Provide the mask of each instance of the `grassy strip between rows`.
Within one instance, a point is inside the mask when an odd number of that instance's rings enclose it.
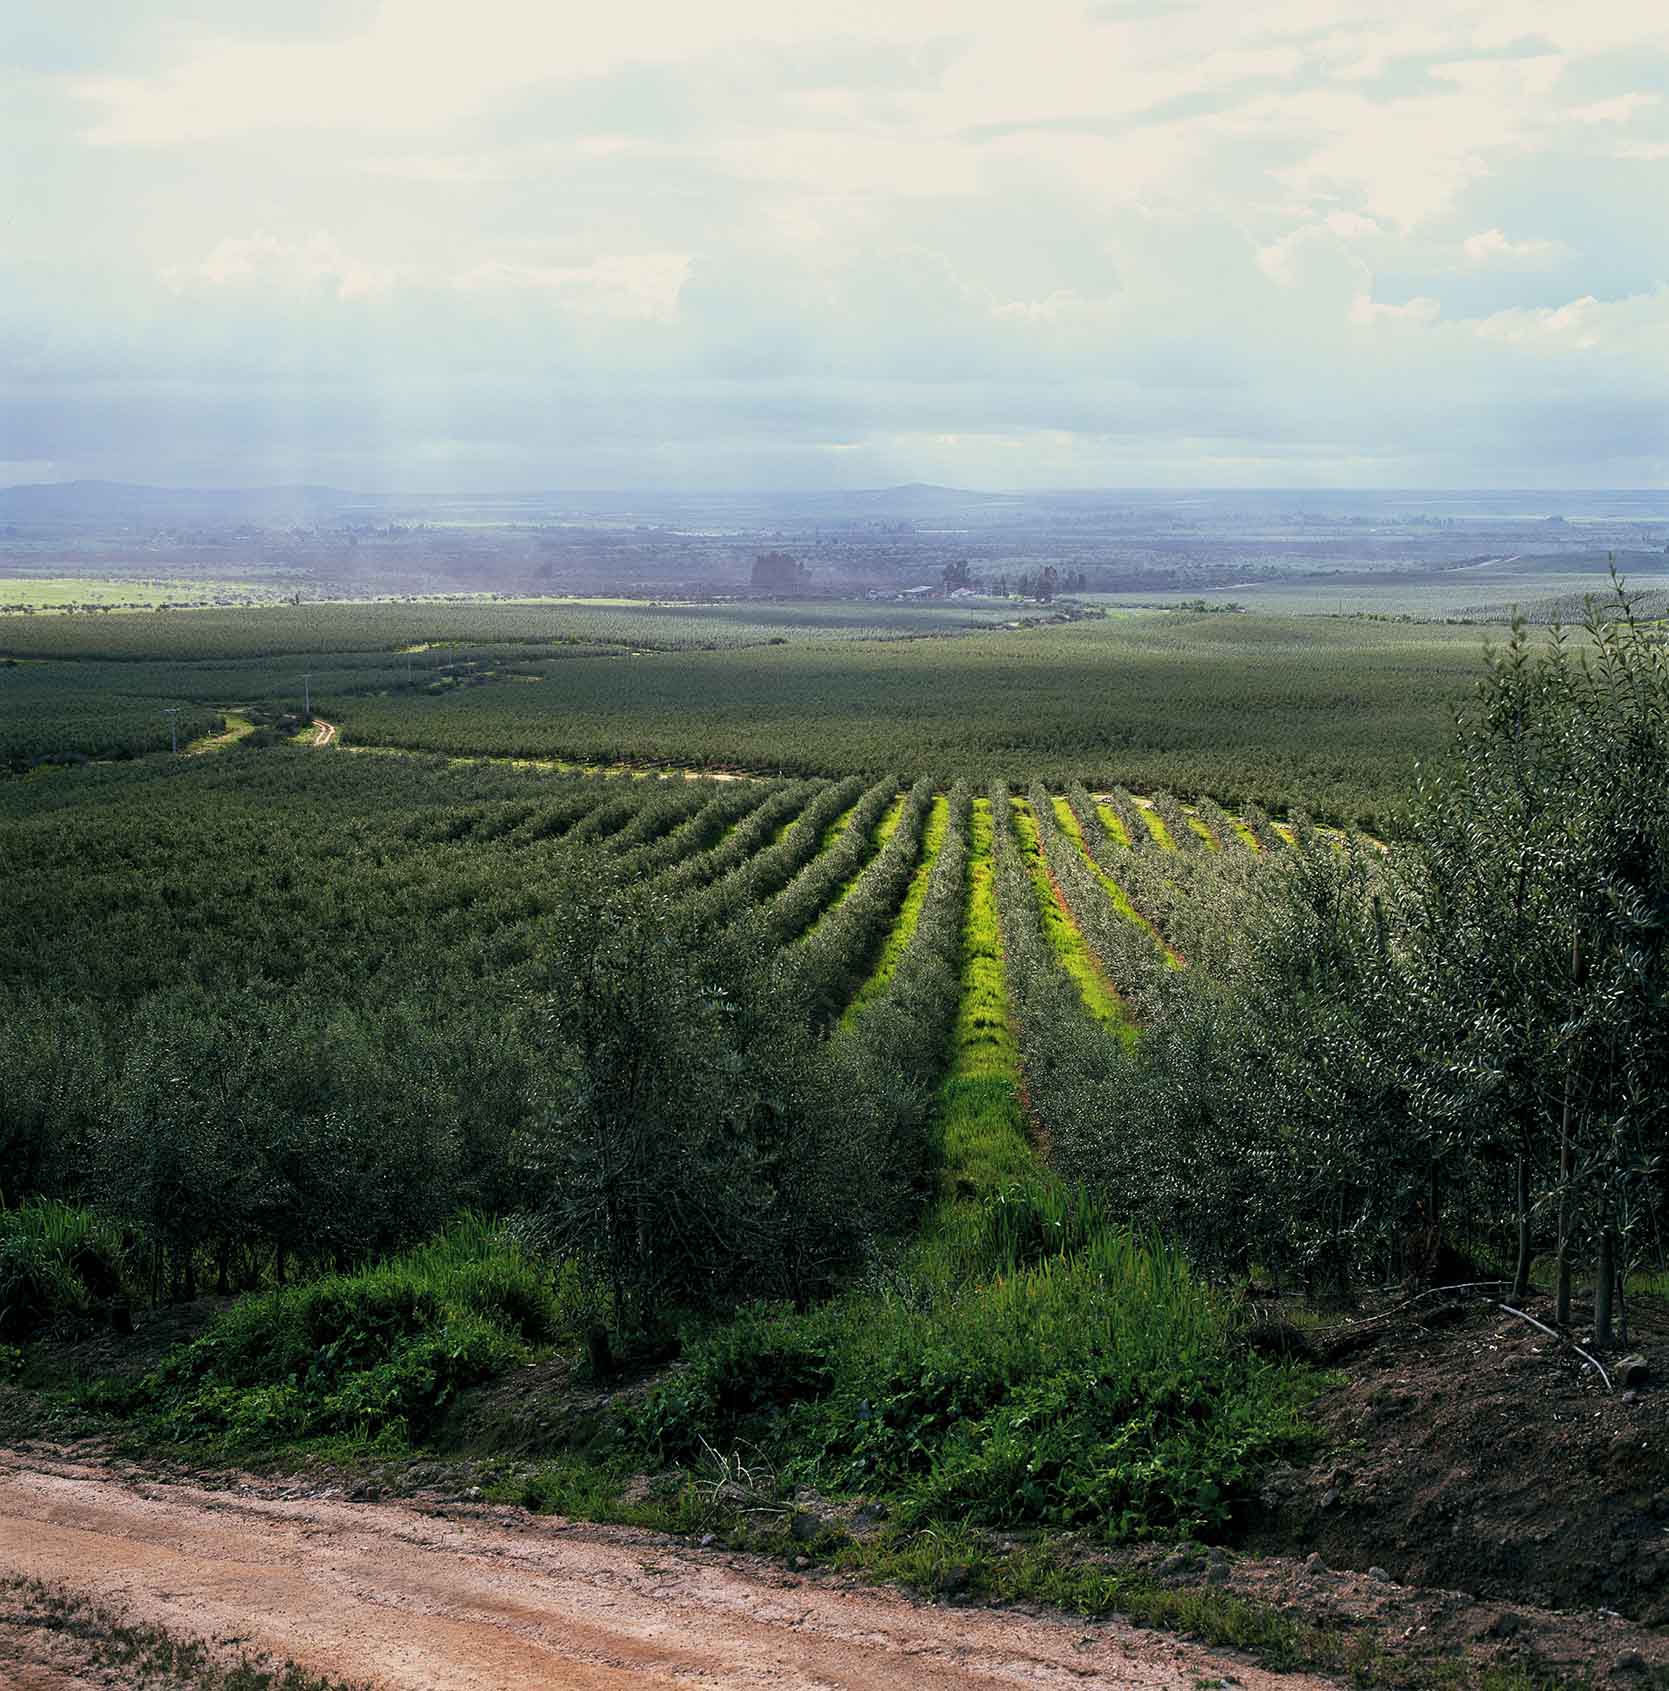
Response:
[[[1153,938],[1155,944],[1163,953],[1167,966],[1178,969],[1182,960],[1163,938],[1154,924],[1133,905],[1122,888],[1098,861],[1087,840],[1078,817],[1066,797],[1055,797],[1052,802],[1062,828],[1083,855],[1086,863],[1119,913],[1127,919],[1146,928]],[[1097,805],[1097,812],[1110,834],[1116,837],[1124,832],[1118,817],[1105,806]]]
[[[848,897],[897,829],[909,795],[907,790],[895,794],[874,830],[868,849],[836,889],[832,897],[796,939],[806,939]],[[839,833],[850,824],[851,818],[863,802],[861,798],[846,814],[832,825],[820,847],[819,855],[832,846]]]
[[[1150,804],[1137,800],[1134,808],[1151,835],[1153,840],[1161,850],[1174,851],[1179,849],[1178,842],[1173,839],[1164,821]]]
[[[845,833],[862,801],[862,794],[858,799],[835,817],[826,827],[818,842],[814,857],[819,857],[832,848],[836,841]]]
[[[1122,819],[1112,807],[1102,802],[1097,802],[1095,806],[1096,812],[1111,840],[1119,846],[1128,847],[1133,844],[1131,837]]]
[[[1116,1031],[1126,1045],[1136,1037],[1136,1029],[1130,1022],[1120,999],[1082,933],[1043,856],[1037,823],[1025,801],[1015,798],[1013,820],[1020,848],[1027,860],[1044,934],[1062,967],[1077,987],[1086,1009],[1096,1021]]]
[[[941,793],[933,798],[924,831],[920,859],[876,966],[843,1014],[839,1026],[846,1032],[873,1002],[885,994],[894,974],[914,935],[934,867],[947,830],[949,814],[949,799]],[[897,826],[896,816],[892,818],[893,829]]]
[[[949,1065],[935,1108],[935,1148],[942,1196],[968,1196],[1027,1179],[1036,1172],[1017,1093],[1018,1052],[1008,1013],[992,854],[993,822],[989,800],[976,797],[972,807],[968,871],[969,887],[963,935],[964,962],[962,987]],[[930,1239],[947,1218],[941,1214],[930,1218],[926,1231]]]

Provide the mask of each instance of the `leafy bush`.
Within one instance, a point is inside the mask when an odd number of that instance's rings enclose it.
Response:
[[[608,1291],[617,1330],[635,1341],[687,1310],[719,1308],[750,1297],[806,1298],[819,1293],[858,1256],[885,1203],[880,1190],[888,1124],[873,1099],[886,1077],[854,1094],[848,1058],[815,1040],[795,1005],[772,998],[767,976],[742,943],[716,944],[690,906],[651,890],[621,888],[575,864],[571,917],[553,935],[546,963],[553,989],[541,1000],[541,1077],[525,1136],[528,1187],[536,1194],[552,1254],[581,1261]]]
[[[1083,1237],[1074,1252],[981,1280],[958,1273],[880,1292],[855,1293],[808,1314],[758,1309],[691,1345],[686,1367],[648,1396],[631,1417],[631,1438],[663,1460],[694,1460],[704,1444],[723,1450],[748,1442],[763,1449],[784,1479],[837,1491],[880,1491],[897,1497],[906,1522],[1034,1522],[1084,1528],[1109,1541],[1173,1534],[1220,1535],[1250,1502],[1261,1467],[1308,1436],[1299,1413],[1311,1390],[1307,1375],[1252,1359],[1237,1345],[1227,1309],[1169,1250],[1102,1226]],[[1025,1241],[996,1226],[991,1237],[999,1263]],[[1084,1212],[1063,1200],[1060,1219]]]
[[[459,1224],[430,1244],[364,1273],[333,1276],[247,1298],[220,1316],[198,1339],[175,1350],[122,1406],[144,1412],[163,1435],[183,1440],[212,1438],[233,1444],[285,1441],[327,1434],[398,1441],[429,1426],[460,1389],[505,1371],[553,1334],[558,1320],[555,1298],[541,1269],[501,1234],[473,1218]]]
[[[0,1210],[0,1339],[27,1338],[53,1322],[83,1318],[117,1285],[115,1241],[89,1213],[54,1200],[30,1202],[15,1210]]]

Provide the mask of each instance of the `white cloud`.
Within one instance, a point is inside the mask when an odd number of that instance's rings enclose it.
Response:
[[[1474,327],[1477,336],[1485,340],[1540,347],[1589,349],[1598,344],[1599,335],[1594,322],[1601,303],[1589,294],[1556,308],[1522,308],[1499,311],[1477,322]]]
[[[1349,315],[1351,322],[1360,325],[1401,322],[1419,324],[1435,323],[1440,314],[1440,304],[1436,299],[1426,296],[1417,296],[1401,304],[1376,302],[1366,293],[1359,293],[1352,298]]]
[[[1306,267],[1306,257],[1320,251],[1340,251],[1351,241],[1382,234],[1381,226],[1373,219],[1354,212],[1333,211],[1317,222],[1303,225],[1257,250],[1254,260],[1264,275],[1283,288],[1296,288]],[[1358,259],[1351,262],[1365,271]]]
[[[389,295],[397,278],[396,268],[372,264],[347,254],[331,236],[321,231],[301,241],[287,241],[267,233],[221,239],[199,263],[166,267],[160,273],[165,284],[178,293],[194,288],[221,289],[264,284],[286,290],[315,290],[323,286],[341,301],[381,299]]]
[[[1559,256],[1566,250],[1560,242],[1542,239],[1510,240],[1498,226],[1468,236],[1461,245],[1468,264],[1480,266],[1495,262],[1538,262]]]
[[[1660,104],[1661,96],[1656,93],[1634,91],[1622,94],[1583,106],[1565,109],[1562,115],[1570,120],[1587,125],[1627,123],[1639,111]]]
[[[690,255],[663,253],[601,257],[579,265],[543,265],[490,260],[454,276],[451,285],[465,294],[547,294],[565,309],[588,315],[626,319],[672,321],[677,318],[679,297],[691,271]]]

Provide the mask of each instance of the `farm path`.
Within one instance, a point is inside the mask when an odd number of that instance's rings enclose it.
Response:
[[[1006,1611],[931,1605],[829,1574],[798,1575],[760,1557],[702,1550],[650,1532],[576,1524],[483,1505],[448,1507],[348,1500],[255,1480],[224,1490],[141,1478],[73,1454],[0,1451],[0,1570],[95,1598],[128,1619],[289,1659],[315,1672],[419,1691],[680,1686],[863,1687],[866,1691],[1117,1686],[1132,1691],[1185,1691],[1216,1680],[1257,1691],[1321,1691],[1323,1680],[1272,1673],[1154,1632]],[[0,1659],[26,1677],[0,1682],[61,1691],[87,1683],[61,1654],[63,1641],[9,1635],[0,1616]]]
[[[335,740],[337,733],[337,726],[321,719],[315,718],[316,733],[312,743],[315,748],[323,748],[329,746]]]

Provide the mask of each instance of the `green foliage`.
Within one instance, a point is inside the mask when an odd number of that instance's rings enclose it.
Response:
[[[1104,1226],[1076,1239],[1076,1249],[975,1279],[937,1279],[846,1298],[801,1316],[784,1309],[756,1309],[691,1347],[685,1367],[633,1412],[632,1433],[659,1459],[695,1460],[703,1449],[757,1445],[786,1482],[897,1496],[903,1524],[1032,1522],[1083,1528],[1108,1542],[1175,1533],[1220,1535],[1249,1503],[1262,1465],[1302,1441],[1303,1379],[1238,1355],[1226,1313],[1171,1253]],[[1023,1241],[999,1232],[992,1252],[998,1262]]]
[[[1027,1075],[1063,1166],[1098,1187],[1115,1213],[1143,1218],[1217,1268],[1244,1273],[1252,1264],[1347,1293],[1358,1276],[1425,1276],[1458,1251],[1517,1264],[1521,1290],[1537,1252],[1556,1253],[1564,1316],[1574,1258],[1594,1261],[1601,1331],[1614,1273],[1661,1252],[1659,1163],[1669,1062],[1669,667],[1659,630],[1637,623],[1621,590],[1610,608],[1594,607],[1581,637],[1532,642],[1521,627],[1490,658],[1473,708],[1458,719],[1448,775],[1425,782],[1414,839],[1388,854],[1358,841],[1327,841],[1299,816],[1289,842],[1253,809],[1245,819],[1259,852],[1129,853],[1117,863],[1136,899],[1189,958],[1188,970],[1153,977],[1140,1047],[1116,1062],[1070,1022],[1059,983],[1035,982],[1047,1050],[1027,1056]]]
[[[711,1307],[741,1294],[811,1295],[854,1258],[874,1223],[886,1148],[885,1114],[866,1102],[876,1089],[837,1053],[815,1042],[794,1007],[777,1000],[754,960],[701,949],[699,923],[712,918],[706,900],[692,908],[662,894],[600,882],[583,894],[584,917],[554,935],[538,1034],[543,1051],[536,1110],[525,1135],[526,1176],[555,1254],[588,1263],[610,1291],[615,1322],[631,1337],[653,1329],[679,1306]],[[816,840],[814,810],[794,826]]]
[[[50,1325],[85,1320],[100,1300],[119,1287],[119,1241],[89,1213],[55,1200],[33,1200],[15,1209],[0,1209],[0,1339],[29,1338]]]
[[[231,1446],[269,1445],[328,1435],[399,1442],[427,1428],[461,1388],[502,1372],[554,1336],[558,1309],[545,1272],[513,1243],[478,1220],[467,1220],[426,1246],[356,1275],[336,1275],[246,1298],[219,1316],[201,1337],[175,1350],[136,1389],[102,1394],[105,1401],[142,1416],[156,1435],[185,1442],[218,1441]]]

